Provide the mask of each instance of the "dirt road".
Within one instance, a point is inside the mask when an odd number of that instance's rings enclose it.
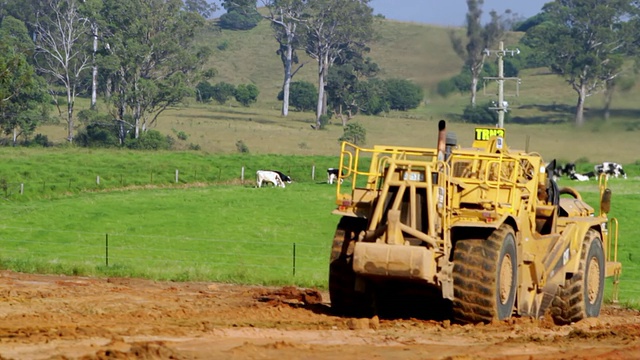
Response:
[[[208,283],[177,283],[115,278],[107,279],[60,276],[30,275],[4,271],[0,275],[0,359],[324,359],[401,358],[413,359],[640,359],[640,313],[607,306],[599,319],[589,319],[570,326],[554,326],[549,320],[514,319],[508,322],[488,325],[462,326],[441,322],[412,319],[392,320],[342,318],[331,315],[326,294],[309,289],[255,287]]]

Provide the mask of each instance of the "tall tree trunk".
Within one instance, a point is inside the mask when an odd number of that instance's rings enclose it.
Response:
[[[120,145],[123,145],[126,140],[126,127],[125,125],[126,103],[124,100],[124,90],[120,90],[120,95],[121,93],[122,98],[119,104],[117,112],[118,121],[118,125],[119,139]]]
[[[138,139],[140,135],[140,129],[141,125],[140,120],[140,105],[138,101],[138,104],[137,104],[133,115],[135,120],[135,134],[134,132],[135,139]]]
[[[576,127],[580,127],[584,125],[584,106],[586,98],[586,85],[582,84],[578,89],[578,100],[576,108],[575,123]]]
[[[324,57],[319,57],[318,66],[318,98],[316,114],[316,124],[315,128],[316,130],[320,129],[321,125],[321,119],[324,101],[324,95],[325,97],[324,88]]]
[[[141,116],[140,115],[140,101],[138,100],[135,107],[132,116],[133,114],[135,132],[134,133],[134,138],[138,140],[140,133],[140,125],[141,127],[140,120]],[[134,86],[134,90],[136,94],[139,92],[138,83],[137,79]]]
[[[123,145],[126,140],[127,130],[125,122],[126,108],[126,104],[127,100],[124,85],[123,87],[124,79],[124,72],[121,68],[119,72],[120,81],[116,83],[114,90],[118,92],[120,96],[118,106],[118,113],[117,113],[119,124],[120,145]],[[108,82],[111,84],[111,81]]]
[[[97,25],[92,23],[93,37],[93,43],[92,66],[92,86],[91,105],[91,109],[95,110],[97,102],[97,85],[98,67],[96,61],[96,56],[98,44],[98,34]]]
[[[476,76],[472,76],[471,85],[471,104],[474,108],[476,105],[477,87],[478,81],[478,77]]]
[[[282,116],[288,116],[289,102],[290,90],[290,86],[292,78],[291,72],[292,66],[293,48],[290,43],[286,45],[286,50],[284,66],[284,74],[283,93]]]
[[[69,143],[73,143],[73,133],[74,125],[73,118],[74,96],[72,88],[68,86],[67,89],[67,119],[68,131],[68,135],[67,139]]]
[[[110,76],[109,78],[108,76],[107,81],[105,88],[105,97],[109,100],[111,99],[112,85],[112,80]]]
[[[322,72],[323,70],[323,83],[322,88],[323,86],[322,111],[322,115],[327,115],[328,111],[327,108],[328,98],[325,91],[326,79],[328,78],[329,64],[329,56],[328,52],[325,54],[323,67]]]

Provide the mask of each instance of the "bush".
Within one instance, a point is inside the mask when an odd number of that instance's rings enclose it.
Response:
[[[456,85],[453,78],[449,78],[438,82],[436,90],[437,94],[443,97],[446,97],[452,93],[456,92],[457,90]]]
[[[168,136],[164,136],[158,131],[154,130],[150,130],[141,134],[140,134],[138,139],[130,138],[125,141],[125,145],[127,148],[139,150],[168,150],[172,148],[175,141],[172,137]]]
[[[236,101],[237,101],[244,106],[248,106],[251,104],[256,102],[259,94],[259,90],[256,85],[250,84],[246,85],[242,84],[236,88],[234,93]]]
[[[389,112],[390,106],[388,99],[389,95],[387,89],[386,83],[384,81],[373,78],[357,84],[358,100],[362,113],[369,115],[377,115],[383,112]]]
[[[201,102],[206,103],[210,101],[213,95],[214,88],[213,87],[209,82],[205,81],[201,81],[196,87],[196,96],[197,101]]]
[[[234,94],[236,90],[235,86],[231,84],[224,82],[220,82],[213,86],[211,90],[211,97],[217,102],[221,105],[226,103]]]
[[[340,142],[345,141],[349,142],[356,145],[362,145],[366,143],[366,130],[363,125],[357,122],[350,122],[344,127],[344,131],[342,136],[338,139]]]
[[[420,104],[424,97],[423,90],[416,84],[408,80],[402,79],[390,79],[386,81],[389,105],[390,109],[404,111],[417,108]]]
[[[518,77],[519,73],[519,63],[520,57],[517,58],[509,56],[503,58],[503,72],[505,77]],[[498,67],[497,61],[495,62],[489,62],[485,63],[483,69],[485,76],[497,77],[499,72]],[[482,82],[482,75],[480,79]]]
[[[289,102],[296,110],[301,112],[313,110],[316,106],[318,97],[318,93],[315,87],[312,83],[305,81],[299,81],[297,82],[292,82],[290,88]],[[284,101],[284,93],[282,89],[278,95],[278,101]]]
[[[238,140],[235,145],[236,145],[236,148],[239,153],[248,153],[250,152],[248,147],[244,142],[243,140]]]
[[[462,117],[465,121],[470,122],[476,124],[482,124],[495,126],[498,122],[498,111],[489,108],[496,106],[490,102],[489,102],[482,105],[477,104],[474,108],[472,105],[468,105],[465,109],[463,113]],[[504,115],[505,122],[510,119],[510,113],[506,112]]]
[[[223,51],[227,50],[229,48],[230,44],[229,40],[226,40],[226,39],[216,46],[218,50]]]
[[[254,10],[247,13],[240,12],[235,10],[231,10],[221,16],[218,24],[220,28],[230,30],[248,30],[256,27],[262,18],[255,8]]]
[[[187,140],[189,136],[183,131],[178,131],[176,135],[178,139],[185,141]]]
[[[330,115],[321,115],[319,120],[320,128],[321,130],[326,128],[326,126],[330,123],[331,117]]]
[[[86,147],[98,147],[102,148],[107,147],[118,147],[120,144],[118,137],[117,130],[114,125],[109,125],[98,123],[93,123],[88,125],[83,129],[80,130],[74,139],[75,143],[79,146]]]
[[[471,72],[467,69],[463,69],[460,74],[456,75],[449,79],[441,81],[437,86],[437,93],[441,96],[445,97],[456,91],[462,94],[470,91],[472,81]],[[480,87],[480,81],[477,86]]]
[[[38,133],[39,134],[36,134],[32,142],[33,146],[34,145],[45,147],[49,147],[53,146],[53,143],[49,141],[48,137],[49,136]]]

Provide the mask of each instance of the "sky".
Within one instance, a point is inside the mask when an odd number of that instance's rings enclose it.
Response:
[[[385,18],[393,20],[406,21],[445,26],[463,26],[468,9],[466,4],[466,0],[371,0],[370,5],[374,10],[373,14],[383,14]],[[491,10],[495,10],[500,14],[509,9],[514,13],[524,18],[528,18],[540,12],[543,5],[551,0],[484,0],[484,5],[482,6],[485,22],[489,20],[488,14]],[[225,12],[223,9],[215,13],[214,17],[218,17]],[[257,1],[257,6],[262,6],[262,1]]]
[[[403,21],[409,21],[430,24],[448,26],[464,26],[465,16],[468,10],[466,0],[371,0],[370,6],[374,9],[374,14],[382,14],[388,19]],[[522,17],[527,18],[537,14],[541,11],[543,5],[552,0],[485,0],[483,7],[484,21],[488,21],[488,15],[491,10],[496,10],[498,14],[502,14],[505,10],[509,9],[514,13]]]

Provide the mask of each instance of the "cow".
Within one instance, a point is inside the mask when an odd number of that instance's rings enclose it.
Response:
[[[256,173],[257,183],[257,187],[260,188],[264,182],[268,182],[274,184],[274,186],[278,186],[284,188],[285,184],[278,173],[273,171],[265,170],[258,170]]]
[[[620,164],[613,162],[603,162],[603,163],[595,165],[594,168],[595,173],[599,176],[599,175],[604,173],[607,176],[612,176],[617,178],[621,176],[626,180],[627,176],[623,168]]]
[[[553,169],[553,175],[554,179],[558,179],[564,175],[570,177],[571,177],[571,175],[576,173],[576,167],[575,163],[568,163],[563,166],[564,165],[559,165]]]
[[[275,170],[265,170],[267,171],[271,171],[278,174],[280,177],[280,178],[282,181],[290,184],[292,182],[292,178],[289,176],[279,171]]]
[[[338,179],[341,185],[343,181],[343,179],[340,175],[339,177],[340,171],[338,168],[328,168],[327,171],[327,181],[329,184],[333,184]],[[345,175],[343,171],[341,175]]]
[[[590,178],[589,173],[585,174],[575,173],[570,174],[569,177],[571,180],[584,181],[588,181]]]

